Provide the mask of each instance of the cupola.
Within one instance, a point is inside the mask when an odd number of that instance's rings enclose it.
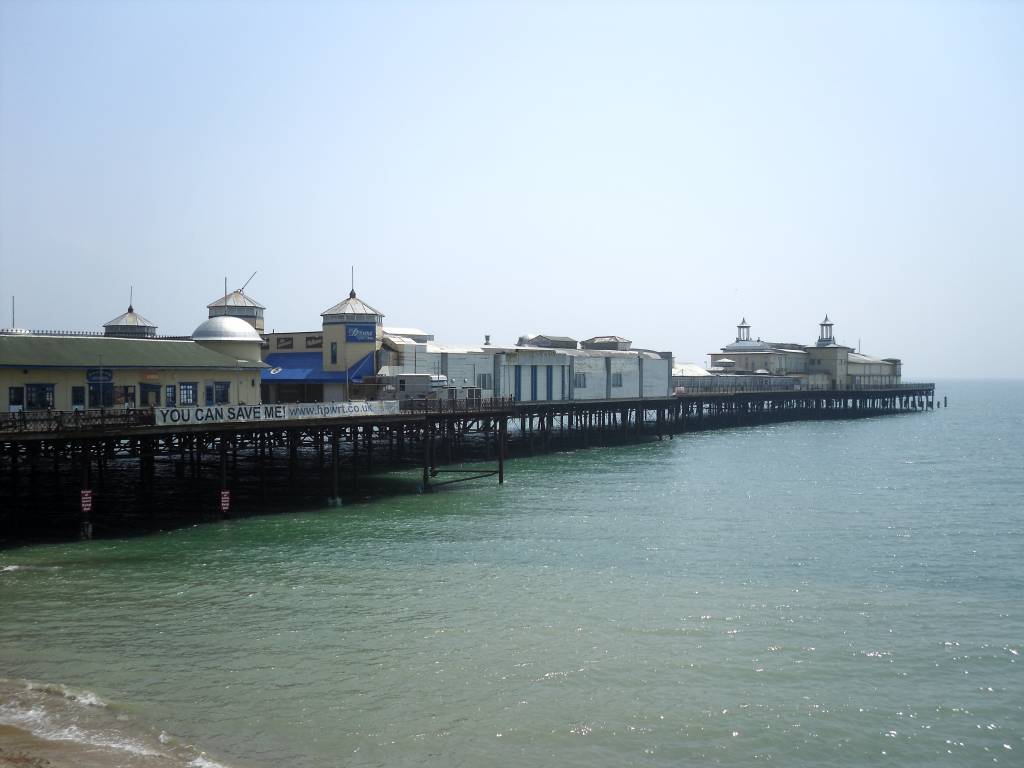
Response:
[[[348,323],[373,323],[381,326],[384,314],[358,298],[353,287],[346,299],[321,313],[324,325]]]
[[[819,338],[817,342],[817,346],[829,346],[834,344],[833,329],[833,323],[832,323],[826,313],[825,319],[820,324],[820,329]]]
[[[214,318],[223,316],[239,318],[260,333],[264,332],[264,314],[265,306],[243,292],[243,288],[239,288],[208,304],[209,318]]]
[[[157,326],[136,312],[131,303],[125,313],[104,324],[104,335],[108,337],[135,338],[155,338]]]

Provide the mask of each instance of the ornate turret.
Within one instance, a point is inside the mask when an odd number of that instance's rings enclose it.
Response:
[[[737,342],[750,341],[750,326],[747,322],[744,317],[741,322],[737,327],[737,335],[736,340]]]
[[[820,331],[819,338],[817,342],[817,346],[830,346],[835,344],[833,333],[833,323],[831,322],[826,314],[825,318],[820,324]]]

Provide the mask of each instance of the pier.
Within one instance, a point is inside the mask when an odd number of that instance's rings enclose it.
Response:
[[[154,408],[0,414],[0,542],[52,537],[60,539],[148,531],[207,520],[293,508],[335,506],[382,493],[425,493],[454,483],[489,479],[503,484],[509,457],[594,446],[667,439],[693,431],[806,419],[842,419],[931,410],[935,407],[934,384],[904,384],[882,388],[845,390],[729,391],[683,393],[674,397],[590,400],[519,401],[509,398],[401,401],[392,413],[288,419],[213,421],[183,424],[158,424]]]

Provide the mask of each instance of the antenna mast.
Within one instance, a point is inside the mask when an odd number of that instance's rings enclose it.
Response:
[[[244,291],[244,289],[255,276],[259,270],[255,270],[252,274],[245,282],[239,290],[240,291]]]

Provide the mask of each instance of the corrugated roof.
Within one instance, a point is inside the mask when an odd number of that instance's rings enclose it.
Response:
[[[878,364],[890,362],[885,359],[874,357],[856,352],[850,352],[848,355],[848,362]]]
[[[705,369],[701,366],[693,363],[681,363],[673,367],[672,376],[711,376],[710,372]]]
[[[229,293],[207,305],[207,308],[212,308],[224,306],[231,307],[252,307],[260,309],[266,309],[263,305],[253,299],[239,289]]]
[[[420,329],[412,327],[401,327],[387,326],[382,328],[383,334],[390,336],[410,337],[419,336],[430,336],[432,335]]]
[[[357,298],[355,291],[351,290],[348,298],[321,313],[321,316],[328,316],[346,314],[358,314],[375,315],[384,316],[381,312]]]
[[[660,355],[654,352],[643,350],[606,350],[584,349],[554,349],[553,352],[562,353],[579,357],[618,357],[630,359],[636,359],[639,357],[658,360],[663,359]]]
[[[770,347],[768,343],[758,340],[745,340],[743,341],[735,341],[721,348],[723,352],[762,352],[769,351]]]
[[[584,340],[583,343],[632,343],[631,340],[621,337],[613,335],[606,336],[597,336]]]
[[[156,328],[155,324],[140,315],[134,311],[133,307],[130,304],[127,312],[110,321],[105,323],[103,327],[119,327],[128,326]]]
[[[478,346],[475,347],[440,344],[430,342],[426,344],[426,351],[429,353],[451,353],[460,354],[485,353],[484,349]],[[485,351],[490,352],[490,347]]]
[[[257,369],[265,367],[259,360],[238,362],[235,358],[212,351],[195,342],[148,339],[129,339],[114,337],[0,336],[0,367],[97,368],[102,363],[103,368],[182,368]]]
[[[396,345],[414,345],[418,344],[422,345],[427,343],[425,342],[420,342],[408,337],[399,335],[387,334],[384,340]]]
[[[546,339],[552,341],[577,343],[577,340],[570,337],[544,334],[539,334],[530,338],[531,341],[537,339]]]

